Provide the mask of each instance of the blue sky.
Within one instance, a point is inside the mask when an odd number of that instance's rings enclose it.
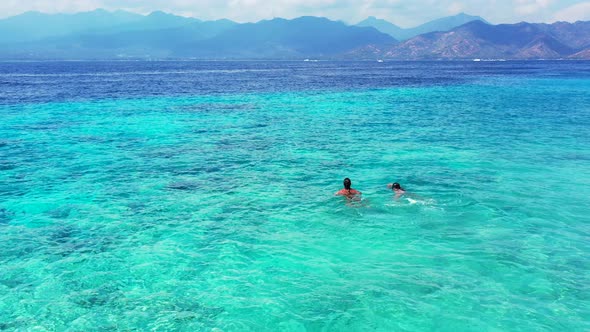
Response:
[[[0,0],[0,17],[12,16],[26,11],[33,10],[50,13],[63,12],[67,13],[92,10],[98,8],[113,10],[121,9],[141,13],[148,13],[155,10],[161,10],[185,16],[190,16],[208,20],[212,19],[227,18],[241,22],[251,22],[275,17],[292,18],[305,15],[322,16],[351,23],[355,23],[369,16],[374,16],[385,19],[403,27],[411,27],[433,19],[462,12],[483,17],[493,23],[512,23],[521,21],[542,22],[590,20],[590,1],[570,0],[275,0],[271,1],[255,0]]]

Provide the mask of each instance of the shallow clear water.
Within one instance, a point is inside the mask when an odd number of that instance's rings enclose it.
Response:
[[[0,63],[0,330],[82,330],[363,331],[472,330],[521,331],[590,329],[590,62],[424,63],[154,62],[48,63]],[[360,203],[333,196],[346,176],[364,194]],[[385,184],[399,181],[410,193],[397,199]]]

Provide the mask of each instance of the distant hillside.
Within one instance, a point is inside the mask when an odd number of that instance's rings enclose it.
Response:
[[[472,21],[480,21],[487,23],[489,23],[479,16],[473,16],[462,13],[456,15],[437,19],[423,24],[413,28],[404,29],[399,27],[394,24],[382,19],[378,19],[374,17],[370,17],[357,24],[357,26],[368,26],[373,27],[380,31],[388,34],[401,41],[423,34],[438,31],[447,31]]]
[[[91,30],[96,30],[107,29],[115,26],[124,25],[140,22],[146,18],[144,16],[123,11],[109,12],[100,9],[90,12],[86,12],[74,14],[45,14],[38,12],[27,12],[23,14],[5,19],[0,20],[0,44],[19,42],[27,42],[41,40],[47,38],[65,36]]]
[[[447,32],[436,32],[420,35],[383,51],[383,56],[388,58],[403,59],[470,59],[474,58],[537,59],[547,59],[566,58],[590,47],[590,22],[583,22],[569,23],[561,22],[553,24],[535,24],[527,23],[491,25],[478,21],[473,21]]]
[[[574,54],[571,55],[567,58],[574,59],[590,59],[590,47]]]
[[[526,23],[493,25],[487,24],[480,18],[463,14],[430,22],[412,29],[402,29],[386,21],[372,18],[365,21],[367,27],[351,26],[324,18],[307,16],[289,20],[279,18],[252,23],[240,24],[229,20],[205,21],[155,11],[146,16],[122,11],[112,12],[97,10],[85,13],[52,15],[30,12],[0,21],[0,59],[150,59],[154,58],[225,59],[372,59],[436,60],[441,59],[590,59],[590,22],[539,24]],[[442,29],[466,20],[472,20],[451,30],[423,33],[400,43],[389,34],[380,31],[376,28],[401,33]]]
[[[478,16],[474,16],[462,13],[456,15],[442,18],[431,21],[423,24],[417,27],[410,29],[414,36],[427,33],[438,31],[448,31],[452,29],[473,21],[477,21],[489,24],[486,20]]]
[[[111,24],[107,27],[88,29],[80,32],[89,33],[102,34],[135,31],[152,31],[185,27],[201,22],[200,20],[193,18],[189,18],[166,13],[159,11],[155,11],[134,21],[122,24]]]
[[[187,27],[202,22],[197,19],[178,16],[161,12],[154,12],[146,16],[122,11],[110,12],[99,9],[94,11],[74,14],[45,14],[37,12],[29,12],[0,21],[0,45],[16,44],[17,48],[27,44],[36,43],[47,44],[47,41],[54,41],[59,39],[70,40],[89,35],[113,35],[131,32],[146,32]]]
[[[371,45],[395,45],[396,39],[373,28],[348,26],[343,23],[316,17],[303,17],[291,20],[275,19],[254,23],[240,24],[227,20],[205,22],[158,12],[125,20],[117,20],[113,17],[123,14],[100,11],[93,14],[112,15],[111,26],[102,26],[90,23],[86,29],[68,22],[78,22],[80,18],[73,16],[66,17],[71,21],[55,23],[52,15],[47,15],[40,21],[47,25],[47,30],[55,33],[47,33],[45,38],[28,38],[21,41],[5,42],[0,52],[0,58],[64,59],[143,58],[216,58],[221,59],[234,58],[285,58],[330,57],[359,48]]]
[[[0,57],[11,58],[66,59],[143,58],[157,58],[180,57],[176,52],[190,47],[199,41],[211,38],[238,24],[228,20],[217,20],[219,21],[195,22],[181,27],[146,30],[132,29],[128,26],[120,32],[118,28],[106,29],[102,32],[96,31],[89,31],[64,37],[50,38],[39,41],[24,43],[17,43],[5,45],[0,53]]]
[[[180,54],[187,56],[236,58],[258,58],[323,57],[336,55],[369,45],[393,45],[398,42],[389,35],[380,32],[373,28],[367,28],[348,26],[343,23],[316,17],[303,17],[291,20],[276,19],[246,24],[237,25],[213,38],[199,42],[183,50],[179,50]]]
[[[408,38],[404,37],[407,35],[406,29],[400,27],[392,23],[382,19],[379,19],[373,16],[371,16],[366,19],[358,23],[357,26],[362,27],[372,27],[376,29],[381,32],[388,34],[398,40],[403,40]]]

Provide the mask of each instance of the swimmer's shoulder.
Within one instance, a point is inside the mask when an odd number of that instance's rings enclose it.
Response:
[[[361,195],[363,194],[359,191],[355,189],[349,189],[351,190],[344,189],[342,189],[335,193],[335,196],[350,196]]]

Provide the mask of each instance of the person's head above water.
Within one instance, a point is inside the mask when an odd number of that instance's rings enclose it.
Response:
[[[399,183],[395,182],[397,183],[393,183],[392,185],[392,189],[402,190],[402,189]]]
[[[345,178],[343,182],[344,188],[348,190],[352,189],[351,188],[351,180],[349,178]]]
[[[351,181],[349,178],[345,178],[343,182],[344,187],[345,188],[340,190],[334,195],[341,196],[345,196],[349,198],[351,198],[354,196],[361,195],[361,192],[355,189],[351,188]]]

